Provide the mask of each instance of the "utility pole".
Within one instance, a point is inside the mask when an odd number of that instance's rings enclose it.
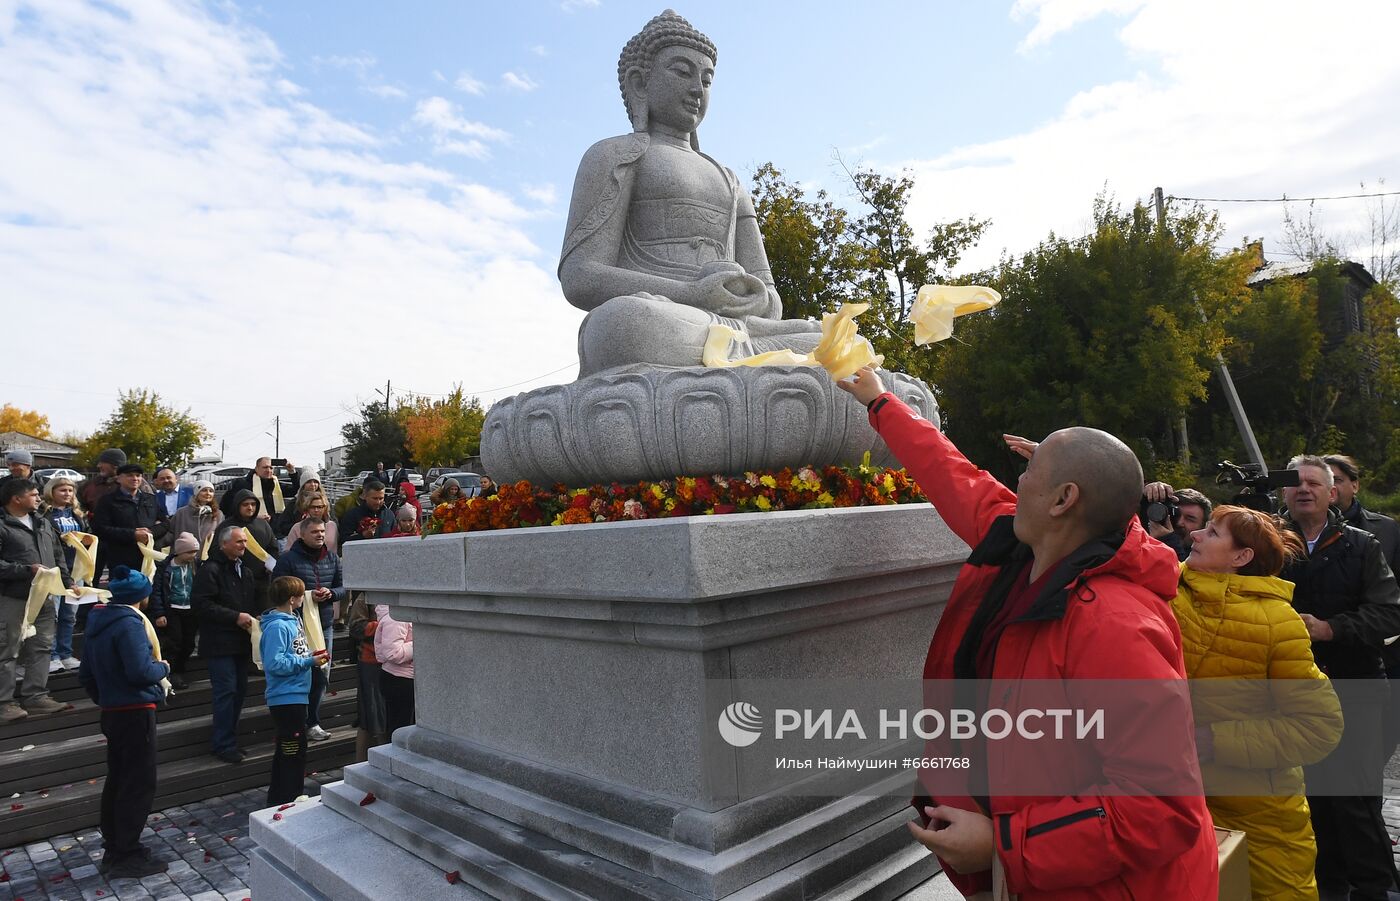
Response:
[[[1268,468],[1222,354],[1216,353],[1216,371],[1246,450],[1251,459],[1263,472],[1267,472]],[[1154,199],[1160,231],[1165,232],[1166,220],[1164,193],[1160,186],[1154,189]],[[1181,424],[1182,447],[1186,448],[1186,421],[1183,415]],[[1197,299],[1197,308],[1203,322],[1206,316]]]
[[[275,433],[264,433],[270,437],[274,437],[274,457],[280,457],[280,415],[274,417]]]
[[[375,388],[376,393],[381,393],[385,400],[385,407],[386,413],[391,413],[391,381],[386,381],[386,387],[382,392]]]

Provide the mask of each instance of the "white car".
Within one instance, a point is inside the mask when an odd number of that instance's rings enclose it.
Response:
[[[35,470],[33,474],[41,485],[52,479],[62,477],[72,480],[75,484],[83,482],[87,477],[83,474],[68,468],[47,468]]]

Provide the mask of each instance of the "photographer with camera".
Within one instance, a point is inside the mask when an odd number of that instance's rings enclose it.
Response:
[[[1213,507],[1211,501],[1197,490],[1187,488],[1177,489],[1161,481],[1145,484],[1139,515],[1144,527],[1151,536],[1168,545],[1177,555],[1179,560],[1185,561],[1192,548],[1191,534],[1205,527]]]
[[[1339,747],[1323,762],[1305,769],[1308,797],[1317,844],[1317,881],[1323,897],[1383,898],[1396,887],[1391,843],[1382,815],[1381,780],[1385,764],[1382,725],[1388,694],[1382,658],[1385,639],[1400,633],[1400,589],[1375,536],[1347,524],[1332,504],[1338,499],[1332,470],[1321,457],[1303,454],[1290,460],[1288,468],[1297,472],[1298,485],[1282,489],[1287,523],[1304,541],[1308,555],[1288,562],[1280,576],[1296,584],[1292,603],[1306,625],[1318,667],[1331,678],[1343,708],[1345,727]]]

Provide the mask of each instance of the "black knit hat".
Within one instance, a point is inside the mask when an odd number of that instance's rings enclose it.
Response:
[[[110,448],[103,451],[99,456],[97,462],[110,464],[115,467],[121,467],[127,463],[127,457],[124,451],[118,448]]]

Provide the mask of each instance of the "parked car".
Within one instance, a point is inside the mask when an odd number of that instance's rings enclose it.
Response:
[[[424,486],[425,482],[423,475],[415,470],[408,470],[406,473],[409,483],[413,485],[417,489],[421,490]]]
[[[77,484],[85,480],[86,476],[73,469],[65,468],[45,468],[34,470],[33,475],[40,487],[53,478],[64,477],[70,479]]]
[[[453,472],[441,473],[432,483],[430,491],[436,491],[449,479],[456,479],[462,490],[464,496],[469,497],[479,496],[481,486],[480,475],[472,472]]]

